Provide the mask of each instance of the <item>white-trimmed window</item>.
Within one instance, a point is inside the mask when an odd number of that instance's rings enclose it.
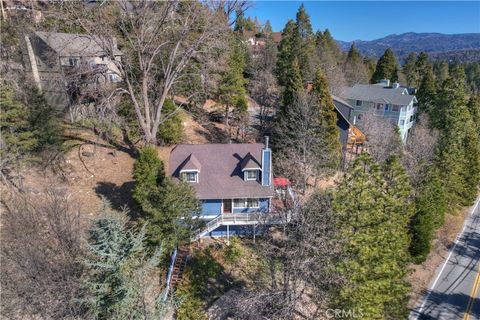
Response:
[[[362,100],[356,100],[356,106],[362,106]]]
[[[400,106],[398,105],[393,105],[392,110],[392,111],[399,112],[400,110]]]
[[[244,178],[246,181],[253,180],[257,180],[258,178],[258,170],[245,170],[244,173]]]
[[[246,199],[246,206],[249,208],[258,208],[259,206],[259,200],[255,198],[250,198]]]
[[[119,76],[117,74],[113,73],[109,73],[108,76],[108,77],[111,83],[112,82],[118,82],[119,80]]]
[[[183,181],[190,182],[198,182],[198,172],[196,171],[185,171],[180,173],[181,177],[181,178]]]
[[[259,208],[259,199],[255,198],[242,198],[240,199],[233,199],[233,207],[236,208]]]

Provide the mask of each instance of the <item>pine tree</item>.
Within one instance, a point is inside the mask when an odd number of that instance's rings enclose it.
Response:
[[[320,110],[319,117],[319,129],[318,129],[320,140],[320,152],[323,156],[321,160],[319,158],[319,167],[328,172],[334,172],[339,168],[341,157],[341,147],[339,133],[336,123],[337,123],[337,116],[331,95],[330,95],[328,82],[322,73],[320,69],[318,69],[314,80],[312,93],[316,96]]]
[[[441,89],[438,93],[438,103],[435,109],[435,116],[432,120],[433,124],[441,131],[439,147],[439,168],[442,175],[442,181],[449,181],[445,186],[446,204],[449,211],[454,211],[461,206],[470,204],[472,193],[472,189],[479,183],[471,180],[470,178],[477,179],[478,149],[478,139],[476,139],[475,126],[468,110],[462,72],[458,70],[451,75],[455,74],[460,78],[454,79],[450,78],[444,81]]]
[[[278,51],[277,68],[276,72],[278,78],[279,84],[285,86],[289,78],[289,72],[291,69],[296,53],[295,41],[296,28],[294,20],[289,20],[285,26],[282,32],[282,38],[280,42]]]
[[[165,178],[164,165],[158,156],[157,149],[153,146],[145,146],[140,152],[138,159],[134,162],[133,175],[135,182],[135,186],[133,190],[133,199],[142,206],[148,203],[149,196],[152,191],[158,189],[158,186],[162,184]]]
[[[405,76],[407,83],[408,86],[412,86],[415,85],[417,79],[416,70],[416,66],[417,56],[415,52],[411,52],[407,57],[405,61],[405,64],[402,70]]]
[[[371,83],[377,83],[383,79],[387,79],[393,82],[398,81],[398,64],[391,48],[388,48],[378,61],[375,71],[371,79]]]
[[[431,119],[436,103],[436,90],[435,81],[432,68],[431,68],[427,68],[426,72],[422,79],[420,86],[416,95],[418,102],[418,113],[424,113],[428,114]]]
[[[0,87],[0,103],[2,110],[0,114],[1,145],[0,152],[2,163],[2,169],[8,166],[8,162],[23,159],[38,146],[38,140],[30,125],[30,116],[28,108],[16,97],[13,87],[3,83]]]
[[[159,141],[163,144],[171,145],[180,143],[183,137],[184,131],[183,123],[182,118],[182,113],[178,108],[173,102],[172,100],[166,100],[162,109],[162,119],[163,123],[159,128],[157,135]]]
[[[464,128],[465,132],[463,143],[464,150],[465,154],[465,162],[466,166],[463,173],[466,186],[467,186],[466,193],[464,197],[467,204],[473,202],[476,198],[478,191],[478,187],[480,184],[480,140],[475,130],[476,128],[478,131],[478,122],[476,125],[473,121],[471,116],[469,116]]]
[[[433,64],[433,66],[436,82],[437,82],[437,86],[441,86],[441,85],[449,76],[449,67],[448,62],[444,61],[438,61]]]
[[[119,213],[113,212],[105,202],[98,217],[94,222],[89,234],[87,249],[87,257],[84,263],[88,270],[85,277],[86,288],[89,298],[84,302],[89,308],[92,318],[99,319],[125,319],[148,318],[158,318],[163,316],[167,306],[162,303],[162,295],[150,297],[155,303],[147,307],[145,297],[153,292],[152,287],[151,274],[160,261],[161,249],[156,249],[151,257],[147,259],[147,250],[145,246],[145,237],[146,231],[144,225],[138,232],[129,227],[126,212]]]
[[[411,242],[409,250],[414,262],[418,264],[423,263],[430,252],[432,242],[434,238],[436,229],[443,225],[445,210],[445,196],[444,187],[438,171],[434,168],[429,171],[421,182],[415,198],[415,213],[410,222],[410,226]]]
[[[225,119],[224,117],[225,124],[228,128],[231,109],[240,106],[246,95],[246,91],[245,87],[246,81],[243,75],[246,64],[245,58],[247,54],[242,42],[235,38],[231,42],[231,52],[228,64],[228,69],[223,76],[221,85],[219,87],[219,100],[225,107]],[[236,110],[238,115],[239,111],[240,110]]]
[[[428,70],[432,68],[432,65],[430,64],[428,54],[424,52],[421,52],[418,57],[415,63],[415,74],[416,72],[415,82],[412,84],[416,87],[418,87],[422,78],[428,71]]]
[[[303,3],[302,3],[297,12],[295,26],[295,55],[299,64],[302,77],[305,81],[311,81],[314,76],[315,69],[318,64],[315,52],[315,41],[309,16],[306,12]]]
[[[387,196],[385,203],[385,210],[390,220],[388,228],[390,242],[384,254],[390,256],[385,258],[394,262],[392,267],[396,272],[392,280],[391,289],[395,298],[386,302],[385,308],[386,318],[393,319],[400,319],[405,318],[408,314],[407,304],[410,286],[406,278],[408,271],[407,265],[410,260],[408,249],[410,245],[410,239],[408,233],[410,219],[414,213],[414,204],[412,200],[412,194],[413,192],[408,175],[400,160],[399,156],[394,155],[385,161],[382,172],[386,184],[385,191]]]
[[[339,60],[342,56],[342,52],[341,49],[336,41],[332,36],[328,28],[324,31],[323,36],[323,38],[325,42],[326,46],[333,56],[338,58]]]
[[[300,72],[300,68],[297,59],[295,58],[287,74],[287,82],[286,82],[282,97],[282,103],[279,116],[282,116],[282,113],[285,113],[285,110],[295,102],[296,97],[300,92],[304,91],[304,86],[302,78]]]
[[[354,42],[352,44],[346,58],[344,65],[344,69],[345,77],[347,81],[348,85],[353,85],[359,83],[365,83],[369,79],[365,65],[362,57],[360,53],[357,49]]]
[[[476,94],[471,96],[468,104],[468,108],[471,115],[471,117],[476,125],[476,131],[479,138],[480,140],[480,95]]]
[[[271,24],[269,20],[268,19],[265,23],[265,24],[262,31],[264,35],[268,36],[269,35],[273,32],[272,29]]]
[[[200,209],[198,200],[196,199],[195,192],[191,186],[184,182],[175,183],[170,177],[165,177],[163,162],[159,158],[155,147],[151,146],[147,146],[141,150],[140,155],[134,165],[134,172],[135,186],[133,192],[133,198],[141,208],[142,214],[142,220],[147,223],[147,239],[150,246],[156,247],[162,243],[165,249],[170,250],[178,245],[190,241],[190,232],[199,227],[198,223],[194,221],[194,217],[198,216]]]
[[[399,319],[405,317],[407,296],[409,289],[405,276],[407,272],[406,264],[408,260],[408,246],[407,225],[411,208],[408,198],[409,192],[408,179],[398,160],[394,157],[385,165],[383,173],[367,153],[362,153],[356,160],[340,182],[335,196],[334,205],[339,221],[338,226],[340,235],[346,242],[342,256],[339,263],[339,270],[346,279],[345,284],[340,288],[337,298],[338,307],[345,309],[362,310],[364,319],[382,319],[386,318]]]

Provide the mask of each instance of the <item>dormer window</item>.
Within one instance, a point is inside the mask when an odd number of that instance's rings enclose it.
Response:
[[[199,179],[198,178],[198,171],[182,171],[180,175],[182,180],[186,182],[198,183]]]
[[[179,178],[183,181],[191,183],[198,183],[199,181],[199,173],[201,169],[201,165],[194,155],[190,154],[184,161],[181,166],[181,168],[179,172]]]
[[[245,170],[244,173],[244,180],[248,181],[252,180],[254,181],[258,180],[258,171],[260,170]]]

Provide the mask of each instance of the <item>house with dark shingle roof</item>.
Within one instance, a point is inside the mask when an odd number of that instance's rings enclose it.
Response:
[[[108,43],[98,37],[86,34],[47,32],[37,31],[25,36],[24,62],[27,70],[31,73],[34,81],[40,91],[44,93],[47,100],[52,106],[62,109],[69,105],[74,94],[72,88],[79,88],[75,74],[90,73],[95,81],[93,85],[111,83],[121,81],[120,73],[115,61],[121,61],[122,54],[114,40],[110,39],[111,52],[107,52],[103,47]]]
[[[258,223],[262,216],[271,211],[272,199],[274,195],[272,173],[272,152],[268,145],[268,136],[264,144],[257,143],[245,144],[184,144],[178,145],[170,152],[169,167],[169,174],[175,179],[188,182],[195,190],[196,194],[202,205],[201,219],[207,222],[211,227],[204,230],[198,237],[207,235],[214,236],[223,236],[227,232],[233,234],[240,231],[241,227]]]
[[[399,127],[400,133],[403,141],[405,142],[408,136],[410,130],[414,124],[416,112],[416,106],[417,100],[411,89],[400,85],[397,83],[390,84],[389,80],[384,80],[376,84],[357,84],[352,87],[346,87],[341,90],[340,96],[354,108],[352,114],[351,122],[355,125],[361,125],[363,114],[373,109],[379,115],[390,121]]]

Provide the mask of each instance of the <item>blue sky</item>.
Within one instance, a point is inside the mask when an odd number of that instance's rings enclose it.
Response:
[[[398,34],[408,32],[435,32],[451,34],[458,33],[480,33],[480,1],[455,2],[451,1],[426,1],[422,2],[406,1],[392,1],[388,2],[378,1],[365,2],[361,1],[303,1],[310,17],[314,30],[329,28],[334,38],[345,41],[360,40],[372,40],[394,33]],[[294,19],[298,8],[302,1],[253,1],[252,6],[245,14],[253,17],[257,16],[262,24],[268,19],[271,23],[274,31],[281,31],[289,19]]]

